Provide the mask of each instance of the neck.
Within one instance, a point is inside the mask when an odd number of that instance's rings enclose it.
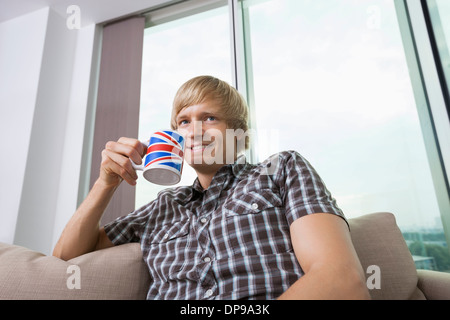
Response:
[[[195,171],[196,171],[199,181],[203,189],[206,190],[208,189],[214,176],[217,172],[223,165],[219,166],[211,166],[207,168],[196,169]]]
[[[200,183],[203,189],[206,190],[208,189],[214,176],[220,168],[221,168],[226,164],[213,164],[211,165],[205,165],[195,166],[191,165],[191,167],[193,167],[197,174]],[[235,153],[234,157],[234,161],[235,163],[237,159],[237,155]]]

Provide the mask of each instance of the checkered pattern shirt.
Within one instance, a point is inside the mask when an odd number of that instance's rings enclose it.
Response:
[[[295,151],[280,152],[258,165],[237,162],[231,165],[224,165],[215,175],[208,189],[204,191],[197,179],[192,185],[166,189],[160,192],[155,200],[143,207],[106,225],[104,230],[115,245],[131,242],[139,242],[152,279],[147,298],[154,299],[275,299],[304,274],[294,253],[289,232],[290,224],[297,219],[309,214],[323,212],[344,216],[319,176],[309,163]]]

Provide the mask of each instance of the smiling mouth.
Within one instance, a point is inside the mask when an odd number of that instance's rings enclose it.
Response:
[[[210,148],[214,147],[215,143],[213,141],[212,143],[205,145],[200,145],[188,147],[187,149],[191,150],[192,153],[203,152],[206,148]]]

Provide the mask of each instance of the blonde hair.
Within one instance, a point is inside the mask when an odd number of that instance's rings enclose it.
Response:
[[[248,130],[248,107],[242,95],[234,88],[226,82],[211,76],[198,76],[184,83],[178,90],[174,99],[171,118],[171,128],[176,131],[177,127],[176,118],[179,112],[183,109],[190,106],[202,103],[208,100],[215,100],[220,104],[228,126],[231,129],[241,129],[246,133]],[[249,138],[247,134],[245,137],[245,149],[249,148]]]

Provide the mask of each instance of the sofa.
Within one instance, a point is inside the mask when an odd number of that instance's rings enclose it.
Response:
[[[66,261],[18,246],[0,243],[0,299],[39,299],[63,299],[106,300],[129,299],[138,300],[145,299],[150,279],[139,245],[135,243],[122,245],[86,254],[71,260]],[[349,219],[352,240],[366,274],[369,291],[373,300],[450,299],[450,273],[416,269],[414,262],[395,220],[394,214],[389,213],[373,213]]]

